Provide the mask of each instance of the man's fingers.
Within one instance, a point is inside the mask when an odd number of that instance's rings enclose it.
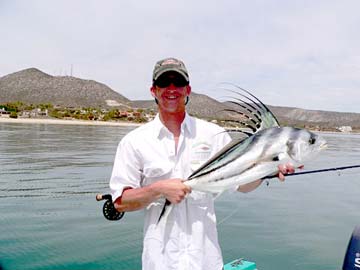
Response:
[[[186,193],[191,193],[191,187],[187,186],[185,183],[187,180],[185,179],[180,180],[182,181],[183,184],[184,182],[185,187],[185,189],[184,189]]]
[[[284,181],[285,179],[285,177],[283,173],[281,172],[279,172],[278,177],[280,181]]]
[[[287,166],[287,173],[290,173],[291,174],[295,172],[295,168],[292,166]]]
[[[183,185],[182,189],[178,190],[178,191],[173,200],[172,203],[176,203],[175,204],[179,203],[183,200],[184,200],[187,194],[190,193],[191,193],[191,188],[189,186]]]
[[[184,186],[186,186],[185,190],[186,194],[189,193],[191,193],[192,190],[190,189],[192,188],[186,185]]]
[[[282,174],[283,175],[287,173],[287,168],[285,164],[282,164],[278,166],[279,171],[279,175]]]
[[[280,172],[284,175],[294,173],[295,171],[295,169],[293,165],[289,163],[287,164],[282,164],[278,166],[279,172]]]
[[[286,163],[288,164],[282,164],[278,166],[279,171],[278,176],[278,177],[280,181],[284,181],[285,179],[285,175],[294,173],[295,171],[295,167],[290,163]],[[300,168],[304,167],[302,166],[298,167]]]

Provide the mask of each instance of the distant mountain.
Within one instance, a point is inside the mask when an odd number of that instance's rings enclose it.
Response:
[[[66,107],[101,107],[105,108],[110,107],[124,108],[128,107],[129,100],[105,85],[92,80],[85,80],[69,76],[52,76],[41,71],[35,68],[30,68],[14,73],[10,74],[0,78],[0,103],[19,101],[32,104],[49,103]]]
[[[41,71],[35,68],[29,68],[0,78],[0,104],[8,102],[20,101],[32,104],[49,103],[66,107],[94,107],[111,108],[111,107],[123,109],[135,108],[156,109],[156,103],[152,100],[136,100],[132,101],[113,90],[104,84],[91,80],[86,80],[68,76],[52,76]],[[332,128],[340,126],[351,126],[359,131],[360,127],[360,113],[347,113],[313,110],[306,110],[298,108],[270,106],[269,107],[282,124],[294,126],[318,126],[322,128]],[[205,95],[199,94],[192,92],[188,106],[188,112],[193,115],[210,120],[215,119],[231,119],[239,116],[234,113],[223,111],[229,107],[229,103],[220,102]]]
[[[284,107],[274,106],[268,106],[273,112],[276,116],[282,123],[286,123],[290,125],[317,125],[321,127],[328,127],[351,126],[360,129],[360,114],[358,113],[335,112],[331,111],[313,110],[307,110],[299,108]]]
[[[332,128],[342,126],[351,126],[359,131],[360,128],[360,113],[348,113],[327,111],[315,110],[307,110],[298,108],[274,106],[268,105],[269,108],[283,125],[296,126],[318,126],[324,128]],[[188,108],[189,113],[198,117],[208,119],[235,119],[239,116],[234,113],[225,112],[224,109],[232,108],[239,109],[226,102],[223,103],[215,100],[205,95],[199,94],[192,92]],[[155,101],[151,100],[142,100],[140,101],[132,101],[131,106],[139,108],[156,109]]]

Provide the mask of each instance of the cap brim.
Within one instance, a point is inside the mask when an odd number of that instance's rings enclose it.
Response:
[[[189,80],[188,76],[185,72],[173,67],[170,67],[166,68],[162,70],[155,75],[157,76],[152,79],[155,81],[163,74],[167,72],[175,72],[179,74],[188,82],[189,82]]]

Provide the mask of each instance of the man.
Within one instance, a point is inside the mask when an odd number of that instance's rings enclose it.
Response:
[[[143,209],[145,213],[142,264],[143,270],[178,269],[195,270],[199,269],[220,270],[223,266],[221,251],[218,243],[214,205],[212,195],[191,190],[183,182],[192,172],[213,155],[231,141],[230,136],[220,126],[189,116],[186,112],[186,107],[191,91],[188,72],[183,62],[174,58],[167,58],[156,63],[153,73],[153,84],[150,91],[158,106],[158,114],[154,120],[132,131],[123,138],[118,147],[110,183],[113,198],[116,209],[121,212]],[[175,205],[167,218],[166,224],[157,224],[166,198]],[[239,191],[248,192],[260,185],[261,179],[249,184],[239,187]],[[283,180],[283,173],[293,172],[292,166],[282,166],[279,178]]]

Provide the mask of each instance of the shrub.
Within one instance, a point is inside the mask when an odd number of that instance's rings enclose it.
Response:
[[[12,118],[18,118],[18,116],[16,112],[13,111],[11,112],[9,117]]]

